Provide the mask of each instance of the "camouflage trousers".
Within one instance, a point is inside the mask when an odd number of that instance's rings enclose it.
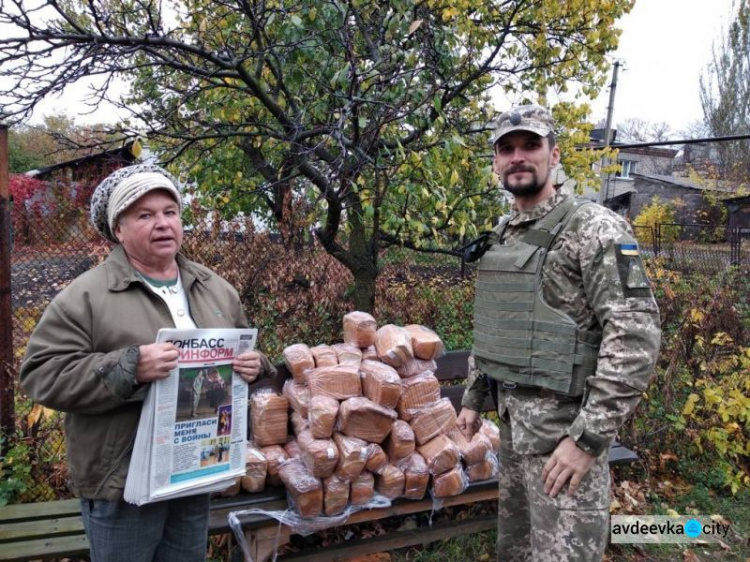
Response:
[[[567,495],[567,484],[554,499],[545,494],[542,476],[543,467],[551,455],[519,455],[512,451],[511,433],[508,425],[500,423],[501,437],[498,515],[497,562],[509,562],[532,561],[536,562],[601,561],[608,541],[609,527],[610,479],[607,453],[600,455],[582,482],[575,496]]]

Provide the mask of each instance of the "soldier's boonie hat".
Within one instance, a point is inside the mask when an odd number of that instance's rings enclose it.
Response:
[[[493,146],[500,138],[509,133],[516,131],[528,131],[543,137],[547,135],[554,130],[554,121],[550,111],[542,106],[531,104],[516,107],[502,113],[496,123],[491,142]]]
[[[176,200],[181,212],[182,206],[179,183],[174,176],[159,166],[152,164],[139,164],[121,168],[115,171],[105,178],[96,188],[92,196],[90,210],[91,222],[100,235],[113,242],[119,242],[113,233],[118,216],[145,194],[156,189],[164,189]]]

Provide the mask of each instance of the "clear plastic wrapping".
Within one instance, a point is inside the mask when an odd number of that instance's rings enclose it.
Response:
[[[494,478],[498,475],[499,469],[499,462],[497,457],[494,453],[489,453],[486,458],[479,462],[466,467],[466,472],[469,482],[475,482]]]
[[[438,475],[451,469],[460,462],[460,453],[458,448],[451,439],[444,435],[440,435],[416,449],[424,458],[427,464],[429,472],[434,475]]]
[[[289,405],[287,399],[269,388],[265,388],[253,393],[250,398],[250,408],[252,432],[252,441],[259,446],[264,446],[285,443],[287,438],[288,414]]]
[[[305,344],[300,343],[287,346],[282,353],[284,361],[287,367],[292,374],[294,381],[301,384],[305,383],[305,371],[315,367],[315,362],[309,347]]]
[[[451,439],[459,448],[463,461],[468,465],[475,464],[485,459],[488,453],[492,453],[492,445],[488,437],[484,434],[480,432],[476,432],[470,441],[466,438],[457,426],[450,430],[448,435]]]
[[[406,421],[400,420],[396,420],[393,425],[392,429],[385,442],[385,450],[392,463],[396,464],[397,461],[411,455],[415,449],[415,443],[414,432]]]
[[[343,513],[346,509],[349,502],[350,490],[350,483],[340,478],[334,474],[323,481],[324,495],[324,512],[326,516],[334,516]]]
[[[362,361],[362,350],[355,345],[346,343],[339,343],[332,346],[337,355],[338,363],[341,364],[351,365],[359,368]]]
[[[433,360],[412,359],[397,368],[397,371],[402,378],[410,378],[425,373],[429,373],[434,374],[437,369],[437,363]]]
[[[343,316],[343,335],[344,342],[355,345],[361,349],[374,345],[377,329],[377,324],[373,316],[367,313],[358,311],[354,311]]]
[[[370,443],[368,446],[368,455],[365,467],[367,471],[377,474],[381,472],[389,463],[389,459],[387,455],[380,445],[375,443]]]
[[[353,437],[349,437],[341,433],[336,432],[332,437],[339,451],[339,462],[334,473],[344,480],[350,481],[356,478],[364,470],[370,451],[371,446],[366,441]]]
[[[376,333],[375,344],[378,356],[383,362],[394,367],[400,366],[413,358],[410,335],[401,327],[392,324],[388,324],[378,329]]]
[[[289,379],[285,381],[283,388],[282,393],[287,399],[291,408],[302,416],[307,418],[311,397],[310,390],[306,384],[301,384],[294,381],[294,379]]]
[[[375,487],[375,478],[373,474],[369,472],[363,472],[352,481],[350,495],[351,504],[355,506],[361,506],[366,505],[373,499]]]
[[[289,502],[303,518],[315,517],[323,513],[323,487],[321,481],[311,473],[302,461],[298,459],[291,459],[282,463],[279,468],[279,475],[287,491]]]
[[[339,402],[335,399],[328,396],[313,396],[310,402],[309,417],[308,417],[311,434],[316,438],[321,439],[330,438],[332,434],[339,408]]]
[[[362,349],[362,361],[367,360],[374,360],[379,361],[377,351],[374,345]]]
[[[445,434],[456,425],[457,419],[456,412],[449,398],[442,398],[435,402],[413,410],[408,410],[411,417],[409,422],[414,432],[416,443],[420,445],[424,444],[438,435]]]
[[[405,479],[404,492],[404,497],[413,500],[420,500],[425,496],[430,480],[430,475],[426,461],[423,456],[416,452],[403,459],[394,464],[404,472]]]
[[[334,366],[338,364],[338,358],[335,350],[330,345],[316,345],[318,346],[311,347],[310,350],[313,356],[316,368]]]
[[[395,499],[403,495],[405,483],[405,477],[403,471],[389,463],[381,472],[375,476],[375,490],[381,495],[391,500]]]
[[[351,365],[338,365],[330,367],[322,367],[307,371],[306,375],[309,388],[312,396],[328,396],[335,399],[342,400],[353,397],[361,396],[361,389],[360,376],[358,368]]]
[[[422,325],[412,324],[404,327],[411,337],[411,341],[414,357],[419,359],[428,360],[433,360],[445,354],[444,346],[440,337],[432,330]]]
[[[269,485],[274,486],[279,486],[283,484],[279,475],[279,468],[284,461],[288,460],[289,457],[284,448],[279,445],[271,445],[260,449],[261,452],[267,460],[267,480]]]
[[[340,431],[351,437],[357,437],[373,443],[381,443],[390,431],[397,416],[395,411],[379,405],[364,397],[354,397],[342,402],[339,410],[338,425]]]
[[[440,399],[440,384],[438,380],[431,371],[429,371],[412,377],[403,379],[401,385],[401,393],[397,405],[397,410],[400,418],[410,422],[411,416],[410,411],[420,409],[434,403]]]
[[[326,478],[332,474],[339,461],[339,452],[337,447],[332,439],[318,439],[314,438],[308,429],[299,434],[297,440],[300,450],[300,457],[313,476],[320,478]]]
[[[379,361],[367,360],[361,362],[360,371],[363,395],[374,402],[388,408],[395,408],[401,395],[401,378],[393,367]]]
[[[298,443],[296,439],[290,439],[284,446],[284,450],[289,458],[299,458],[301,454],[300,448]]]
[[[490,420],[483,418],[481,425],[479,429],[479,432],[487,436],[491,443],[493,451],[498,455],[500,448],[500,432],[498,427],[495,423]]]
[[[310,425],[308,417],[302,415],[298,412],[292,411],[290,418],[294,435],[299,435],[303,431],[308,430]]]
[[[452,469],[440,475],[433,478],[433,486],[432,493],[435,498],[441,498],[459,495],[465,491],[469,484],[469,481],[460,464]]]
[[[264,490],[267,476],[267,468],[268,464],[266,458],[260,450],[252,445],[248,444],[245,457],[246,461],[246,470],[245,475],[241,477],[241,488],[250,493],[257,493]]]

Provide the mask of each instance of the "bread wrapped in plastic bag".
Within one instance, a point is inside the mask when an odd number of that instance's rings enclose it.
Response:
[[[405,483],[405,477],[403,471],[389,463],[379,474],[375,475],[375,490],[381,495],[391,500],[395,499],[403,495]]]
[[[287,490],[289,502],[302,517],[317,517],[323,512],[323,487],[320,479],[313,476],[302,461],[298,459],[290,459],[280,465],[279,475]]]
[[[301,454],[300,448],[298,443],[296,439],[291,439],[283,446],[284,450],[289,458],[299,458]]]
[[[284,384],[282,391],[282,393],[287,399],[291,408],[304,417],[308,416],[309,405],[311,398],[310,388],[305,384],[301,384],[294,381],[294,379],[288,379]]]
[[[431,372],[427,372],[408,378],[401,380],[401,393],[397,406],[397,411],[400,418],[410,422],[411,416],[410,410],[417,410],[434,403],[440,399],[440,384],[437,378]]]
[[[500,432],[498,427],[495,423],[490,420],[483,418],[479,430],[479,432],[483,434],[488,437],[491,443],[493,451],[498,455],[500,448]]]
[[[353,437],[349,437],[341,433],[336,432],[332,437],[339,451],[339,462],[334,473],[344,480],[350,481],[357,477],[364,469],[370,453],[370,444],[363,440]]]
[[[294,435],[299,435],[303,431],[309,429],[310,426],[308,418],[295,411],[293,411],[290,416],[290,420],[292,425],[292,428]]]
[[[279,469],[281,464],[289,459],[289,457],[284,448],[279,445],[271,445],[273,446],[262,447],[260,450],[267,461],[267,480],[269,485],[274,486],[279,486],[283,484],[279,475]]]
[[[463,461],[468,465],[474,464],[484,460],[487,455],[492,453],[492,445],[488,437],[480,432],[476,432],[470,440],[466,438],[458,427],[454,427],[448,434],[451,439],[458,447]]]
[[[341,479],[334,474],[323,481],[324,495],[324,512],[326,516],[332,516],[340,514],[345,510],[349,502],[350,490],[350,483]]]
[[[437,369],[437,363],[433,360],[412,359],[397,368],[397,371],[401,377],[405,379],[425,373],[429,373],[434,374]]]
[[[241,477],[241,488],[250,493],[257,493],[263,491],[266,481],[268,464],[266,458],[259,449],[248,444],[246,451],[245,475]]]
[[[220,492],[220,497],[231,497],[235,496],[240,492],[241,488],[241,478],[236,478],[231,485]]]
[[[460,465],[456,465],[453,469],[433,478],[433,497],[438,498],[457,496],[464,492],[468,486],[469,482],[467,477]]]
[[[436,359],[444,354],[444,346],[440,337],[432,330],[421,325],[414,324],[403,327],[410,334],[414,358],[426,360],[432,360]]]
[[[380,445],[375,443],[370,443],[368,446],[368,455],[365,467],[366,470],[372,473],[379,474],[389,463],[389,459],[387,455]]]
[[[374,475],[368,472],[363,472],[351,482],[350,499],[352,505],[359,506],[366,505],[372,500],[374,493],[375,480]]]
[[[308,419],[311,433],[315,438],[320,439],[330,438],[333,432],[334,425],[338,414],[339,406],[339,402],[335,399],[328,396],[313,396],[310,403],[309,415]]]
[[[411,455],[415,449],[415,440],[413,431],[407,422],[402,420],[396,420],[385,442],[384,448],[390,460],[394,465],[399,460]]]
[[[380,361],[378,356],[377,351],[374,345],[369,346],[369,347],[362,349],[362,361],[367,360],[371,360]]]
[[[395,369],[379,361],[366,360],[361,362],[360,371],[363,395],[374,402],[388,408],[395,408],[401,395],[401,379]]]
[[[408,333],[401,327],[392,324],[388,324],[378,329],[376,333],[375,346],[379,359],[385,363],[394,367],[401,366],[413,358],[413,354],[411,346],[411,339]]]
[[[338,358],[335,350],[331,346],[322,344],[309,348],[314,358],[316,368],[334,366],[338,364]]]
[[[336,353],[339,364],[347,365],[351,365],[359,368],[362,361],[362,350],[355,345],[346,343],[339,343],[332,346]]]
[[[352,437],[357,437],[373,443],[381,443],[389,433],[397,416],[395,411],[379,405],[364,397],[353,397],[342,402],[339,409],[338,426],[341,432]]]
[[[313,476],[320,478],[325,478],[331,475],[339,461],[339,451],[333,440],[329,439],[318,439],[314,438],[310,431],[306,430],[299,434],[297,440],[300,450],[300,457]]]
[[[457,417],[455,410],[449,398],[441,398],[436,402],[426,405],[421,408],[408,411],[411,416],[409,422],[414,432],[416,443],[420,445],[424,444],[438,435],[445,434],[456,425]]]
[[[423,445],[418,447],[417,450],[424,458],[427,464],[428,470],[432,475],[438,475],[451,469],[459,463],[460,459],[460,453],[458,448],[451,439],[444,435],[440,435]]]
[[[404,497],[408,499],[419,500],[423,498],[429,485],[430,475],[426,461],[420,454],[415,452],[394,464],[403,471],[405,476]]]
[[[377,323],[373,317],[367,313],[358,311],[354,311],[343,316],[343,335],[344,342],[355,345],[362,350],[374,344],[377,328]]]
[[[466,474],[470,482],[475,482],[494,478],[498,475],[499,467],[498,458],[493,454],[489,454],[484,460],[466,467]]]
[[[252,441],[258,446],[265,446],[285,443],[287,438],[288,415],[289,403],[285,397],[268,388],[264,388],[252,394],[250,398],[250,409],[252,429]]]
[[[299,343],[288,346],[284,349],[282,353],[284,361],[288,369],[291,373],[295,382],[305,384],[305,372],[306,370],[315,368],[315,361],[310,349],[306,344]]]
[[[352,397],[361,396],[361,389],[360,376],[358,368],[351,365],[339,365],[330,367],[322,367],[307,371],[307,382],[312,396],[327,396],[339,400],[344,400]]]

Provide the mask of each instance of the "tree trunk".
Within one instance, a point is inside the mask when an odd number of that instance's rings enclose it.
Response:
[[[366,312],[373,314],[375,303],[376,275],[374,271],[365,271],[364,268],[354,273],[354,280],[355,284],[353,296],[354,298],[355,310]]]

